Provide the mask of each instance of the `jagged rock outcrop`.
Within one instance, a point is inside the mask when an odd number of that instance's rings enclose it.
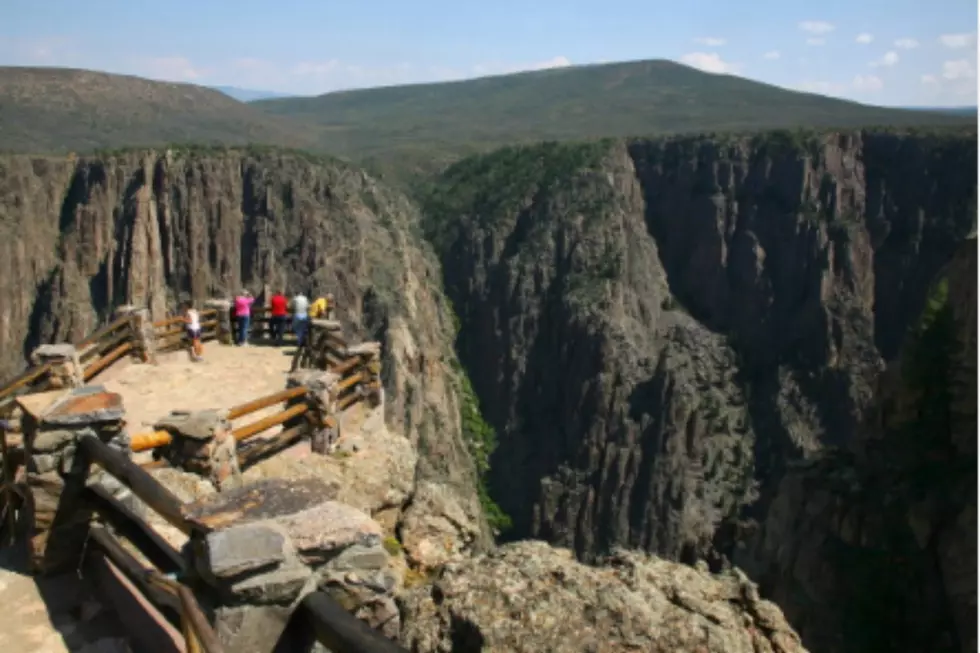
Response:
[[[528,653],[544,651],[566,653],[641,651],[651,653],[804,653],[805,649],[776,606],[760,598],[754,585],[736,570],[717,575],[635,552],[617,551],[596,568],[577,563],[569,550],[556,549],[542,542],[527,541],[501,547],[488,555],[447,565],[433,585],[417,589],[401,598],[404,625],[401,639],[412,651],[438,653],[470,651]]]
[[[177,299],[227,297],[246,287],[258,296],[264,287],[334,293],[340,318],[351,340],[381,340],[388,424],[421,450],[416,470],[419,479],[446,485],[458,508],[479,525],[482,521],[473,464],[461,436],[460,411],[452,347],[453,323],[441,292],[438,266],[417,234],[418,211],[403,195],[387,189],[362,172],[335,161],[277,152],[202,149],[128,152],[86,158],[10,156],[0,158],[0,253],[9,270],[0,281],[0,369],[11,375],[36,343],[79,339],[109,316],[114,306],[126,304],[149,308],[156,318],[175,307]],[[487,542],[486,526],[479,527],[478,541]]]
[[[509,149],[452,166],[426,201],[429,232],[441,255],[447,291],[462,322],[458,350],[499,441],[490,476],[493,496],[514,519],[513,537],[540,537],[572,548],[587,558],[619,545],[640,547],[682,561],[731,552],[740,517],[762,515],[786,463],[850,441],[873,404],[873,381],[924,304],[928,284],[974,225],[976,212],[976,132],[950,135],[905,135],[869,132],[834,133],[812,136],[778,133],[742,138],[710,137]]]
[[[974,238],[964,243],[934,283],[924,315],[907,338],[902,357],[882,376],[874,418],[850,448],[794,468],[783,478],[762,527],[737,552],[735,559],[760,583],[765,594],[778,603],[812,649],[823,652],[900,651],[910,650],[973,653],[977,650],[977,348],[977,243]]]

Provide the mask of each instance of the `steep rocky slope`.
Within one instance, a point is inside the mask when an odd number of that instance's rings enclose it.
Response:
[[[807,135],[779,132],[753,137],[714,137],[515,148],[464,161],[450,169],[427,198],[428,228],[442,259],[447,291],[462,321],[458,350],[500,443],[492,461],[491,486],[495,498],[514,520],[513,537],[535,536],[570,547],[586,558],[618,546],[634,546],[684,561],[729,554],[741,519],[763,515],[786,462],[815,455],[827,446],[848,443],[872,406],[873,383],[885,360],[895,357],[908,326],[922,310],[928,285],[976,222],[976,131],[951,136],[853,132]]]
[[[734,560],[762,583],[764,591],[780,604],[814,651],[977,651],[977,610],[977,242],[973,238],[964,244],[933,284],[925,312],[907,338],[902,356],[880,379],[877,410],[850,448],[793,469],[782,481],[766,520],[738,551]]]
[[[461,385],[452,348],[453,323],[441,291],[437,264],[417,235],[417,209],[402,196],[380,186],[362,172],[332,161],[283,154],[217,150],[181,151],[130,151],[106,158],[48,158],[17,156],[0,158],[0,257],[7,262],[7,272],[0,280],[0,353],[5,376],[17,370],[25,352],[38,342],[76,340],[107,318],[113,307],[127,302],[148,306],[157,317],[174,308],[177,299],[227,297],[245,287],[259,295],[265,286],[318,293],[333,291],[341,319],[352,339],[382,340],[389,424],[420,448],[419,478],[452,486],[451,495],[474,517],[479,514],[474,467],[461,435]]]
[[[504,546],[488,555],[448,565],[433,585],[413,591],[402,599],[405,622],[401,640],[415,652],[456,653],[479,651],[490,653],[627,653],[806,653],[799,640],[776,606],[760,598],[756,587],[737,570],[717,575],[630,551],[617,551],[596,568],[577,563],[569,551],[553,548],[541,542],[523,542]]]

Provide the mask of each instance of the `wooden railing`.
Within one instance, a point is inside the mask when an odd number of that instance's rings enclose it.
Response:
[[[84,489],[85,497],[105,524],[112,525],[117,534],[121,534],[155,566],[146,566],[135,558],[111,530],[98,522],[90,526],[89,541],[138,588],[148,602],[163,615],[180,626],[185,640],[185,650],[209,653],[223,653],[223,647],[192,592],[182,583],[169,575],[187,576],[193,573],[186,566],[180,554],[164,541],[148,524],[96,483]],[[79,438],[74,471],[86,475],[90,466],[96,464],[122,484],[169,523],[186,534],[197,537],[206,534],[206,527],[186,519],[181,501],[145,471],[121,453],[111,448],[94,435],[84,435]],[[62,501],[73,499],[62,495]]]
[[[186,349],[189,344],[189,338],[183,316],[175,316],[153,322],[155,345],[157,353],[164,353]],[[218,314],[218,309],[204,309],[199,314],[201,325],[201,340],[205,342],[219,339],[221,335],[221,325],[224,318]]]
[[[86,488],[87,498],[105,524],[94,524],[90,529],[90,540],[140,591],[147,600],[166,617],[180,624],[189,652],[223,653],[223,648],[194,595],[184,583],[173,578],[192,578],[195,572],[187,566],[182,556],[169,545],[143,520],[98,485],[94,484]],[[312,592],[299,603],[300,616],[312,629],[318,641],[336,653],[407,653],[407,650],[368,626],[323,592]],[[94,463],[113,476],[172,525],[196,538],[206,533],[201,522],[191,522],[184,517],[184,505],[143,469],[93,436],[83,436],[79,442],[84,466]],[[122,535],[155,566],[146,566],[128,552],[116,534]]]

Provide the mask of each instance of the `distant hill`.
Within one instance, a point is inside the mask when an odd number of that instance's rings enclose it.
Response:
[[[212,86],[208,88],[214,89],[242,102],[247,102],[264,99],[281,98],[290,97],[290,95],[276,92],[241,88],[233,86]]]
[[[58,152],[182,142],[234,144],[261,143],[302,147],[310,144],[301,130],[294,130],[291,124],[233,99],[218,91],[194,85],[152,81],[136,77],[60,68],[0,67],[0,148],[7,151]]]
[[[948,114],[964,116],[972,116],[976,117],[978,114],[978,107],[974,106],[970,107],[905,107],[906,109],[916,111],[923,111]]]
[[[436,171],[461,157],[507,144],[547,140],[581,140],[596,137],[648,136],[676,132],[740,131],[777,128],[936,125],[975,124],[974,116],[875,107],[808,93],[796,92],[732,76],[708,74],[673,62],[657,60],[564,68],[435,84],[422,84],[339,92],[313,97],[295,97],[239,102],[229,92],[259,93],[233,87],[209,88],[73,69],[0,67],[0,150],[52,152],[183,143],[238,145],[247,143],[270,144],[314,150],[350,158],[393,178],[409,179]]]
[[[571,67],[454,82],[410,85],[331,93],[315,97],[260,100],[250,105],[274,115],[318,124],[322,130],[318,141],[325,149],[353,157],[370,157],[382,163],[436,167],[463,154],[485,150],[504,143],[546,140],[569,140],[605,136],[655,135],[670,132],[737,131],[765,128],[816,127],[852,127],[874,125],[963,124],[965,119],[947,114],[875,107],[809,93],[796,92],[734,76],[709,74],[665,59]]]

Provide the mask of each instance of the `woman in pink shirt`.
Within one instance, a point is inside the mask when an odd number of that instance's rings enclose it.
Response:
[[[250,325],[250,315],[251,309],[254,299],[247,289],[235,298],[234,307],[238,336],[237,345],[242,346],[247,345]]]

